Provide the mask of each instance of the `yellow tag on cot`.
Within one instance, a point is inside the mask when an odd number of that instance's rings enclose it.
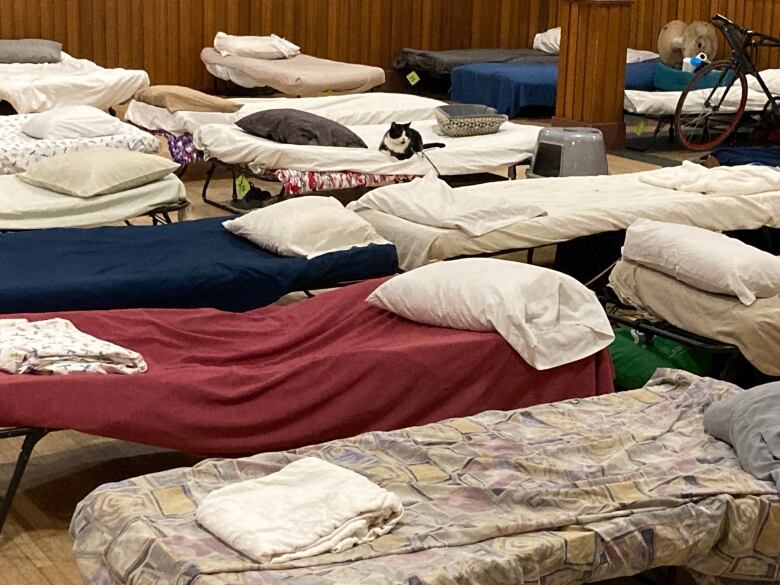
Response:
[[[413,86],[420,82],[421,79],[418,74],[414,71],[411,71],[406,77],[409,83]]]
[[[243,198],[251,189],[251,185],[243,173],[236,178],[235,182],[237,191],[239,196]]]
[[[642,118],[639,121],[634,129],[634,132],[636,136],[640,136],[643,134],[647,124],[646,125],[646,120]]]

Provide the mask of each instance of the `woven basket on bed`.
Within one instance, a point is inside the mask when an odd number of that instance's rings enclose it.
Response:
[[[497,114],[495,109],[481,105],[448,105],[436,108],[436,117],[442,133],[451,137],[460,137],[481,135],[497,133],[501,125],[509,119],[506,115]]]

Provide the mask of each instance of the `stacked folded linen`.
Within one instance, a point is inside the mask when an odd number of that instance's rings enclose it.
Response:
[[[357,212],[362,210],[371,209],[399,217],[416,223],[435,227],[459,229],[469,235],[477,237],[524,220],[546,215],[545,211],[539,206],[525,202],[522,198],[486,193],[478,197],[452,189],[447,183],[438,178],[434,172],[429,172],[426,176],[408,183],[387,186],[372,190],[357,201],[349,204],[347,208]]]
[[[752,165],[708,168],[685,160],[682,165],[677,167],[671,167],[643,173],[639,177],[640,181],[653,186],[708,195],[725,196],[733,196],[752,195],[776,191],[780,191],[780,171],[771,167]]]
[[[126,374],[144,373],[148,367],[140,354],[81,332],[70,322],[63,319],[53,319],[31,322],[25,319],[0,319],[0,370],[13,374],[28,374],[113,373]]]
[[[215,49],[223,56],[238,56],[269,60],[286,59],[294,57],[300,54],[300,47],[283,38],[273,34],[269,36],[239,36],[229,35],[223,32],[218,32],[213,43]]]
[[[234,549],[263,564],[277,566],[290,561],[331,552],[340,552],[357,545],[369,542],[390,531],[401,520],[403,507],[399,497],[383,489],[361,475],[317,458],[308,457],[295,461],[280,471],[261,478],[235,483],[208,494],[197,508],[196,517],[199,524]]]

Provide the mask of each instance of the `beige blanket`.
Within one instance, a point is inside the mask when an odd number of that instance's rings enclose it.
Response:
[[[229,80],[245,87],[269,87],[285,95],[300,97],[312,97],[325,94],[361,93],[383,84],[385,80],[385,73],[381,68],[328,60],[301,54],[290,59],[266,60],[234,56],[223,57],[214,48],[204,48],[201,54],[201,58],[209,72],[221,79]]]
[[[758,300],[750,306],[743,305],[738,298],[701,291],[662,273],[622,260],[616,266],[610,276],[610,284],[620,299],[657,319],[666,321],[683,330],[723,342],[736,345],[750,362],[763,373],[774,376],[780,375],[780,296]]]

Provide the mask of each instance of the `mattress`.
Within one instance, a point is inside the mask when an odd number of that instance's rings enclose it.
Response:
[[[104,110],[128,100],[138,91],[150,85],[148,74],[143,70],[107,69],[85,59],[76,59],[63,52],[61,63],[45,64],[0,64],[0,100],[9,102],[19,114],[39,112],[66,105],[90,105]]]
[[[385,72],[380,68],[371,66],[327,60],[303,54],[289,59],[267,60],[235,56],[223,56],[213,48],[204,48],[200,56],[207,70],[217,78],[232,82],[246,88],[270,87],[282,94],[297,97],[311,97],[333,93],[338,94],[359,93],[366,92],[385,83]]]
[[[435,51],[404,48],[397,55],[392,66],[397,70],[410,69],[430,75],[437,78],[444,77],[450,74],[453,68],[458,66],[479,63],[552,63],[557,62],[559,56],[542,51],[533,49],[466,49]]]
[[[0,230],[24,230],[63,227],[84,227],[122,221],[143,215],[162,207],[179,205],[187,201],[185,187],[177,177],[171,175],[164,179],[139,187],[117,193],[87,198],[72,197],[23,183],[14,176],[0,176]]]
[[[100,147],[116,148],[156,154],[159,150],[159,143],[155,137],[129,124],[122,123],[120,131],[116,135],[89,138],[47,140],[32,138],[22,131],[23,126],[33,115],[20,115],[0,116],[0,175],[22,172],[42,159],[64,153]]]
[[[622,260],[615,267],[610,276],[610,286],[622,301],[635,307],[654,319],[665,321],[683,330],[737,346],[748,361],[763,373],[772,376],[780,376],[780,296],[759,299],[750,306],[745,306],[736,298],[702,291],[657,271]]]
[[[242,109],[233,114],[210,112],[191,112],[183,111],[172,113],[165,109],[133,100],[129,105],[125,116],[125,120],[143,128],[165,131],[175,135],[195,132],[200,126],[211,123],[232,124],[246,115],[259,111],[282,108],[291,108],[310,112],[346,125],[389,124],[394,121],[405,122],[431,119],[435,117],[435,109],[446,104],[438,100],[407,94],[372,92],[373,93],[305,98],[247,98],[230,100],[242,104]]]
[[[452,70],[452,97],[457,102],[483,104],[494,108],[500,113],[516,117],[524,107],[555,107],[556,103],[558,65],[554,63],[483,63],[458,67]],[[630,63],[626,65],[625,89],[654,90],[653,75],[657,61],[652,60],[636,63]]]
[[[87,374],[52,377],[0,375],[0,426],[27,426],[74,429],[93,434],[205,454],[243,454],[296,447],[373,430],[388,430],[454,416],[475,414],[487,408],[507,409],[559,399],[590,396],[612,391],[612,369],[608,351],[545,372],[533,369],[497,333],[476,333],[416,324],[363,302],[382,280],[373,280],[332,291],[293,305],[268,307],[238,314],[206,309],[178,309],[94,311],[55,314],[73,322],[80,330],[142,353],[149,371],[137,376],[95,376]],[[41,320],[54,315],[43,313],[28,317]]]
[[[339,284],[393,274],[397,271],[397,258],[392,245],[376,245],[323,255],[311,260],[300,257],[282,257],[265,251],[222,227],[223,218],[211,218],[159,226],[109,227],[87,229],[56,229],[0,234],[0,266],[15,278],[0,280],[0,313],[58,311],[147,307],[210,307],[231,311],[244,311],[268,305],[289,292],[335,286]]]
[[[407,270],[434,261],[468,255],[493,254],[508,250],[536,248],[595,234],[625,229],[637,219],[642,218],[692,225],[716,231],[757,229],[763,226],[780,227],[780,191],[747,196],[728,196],[706,195],[651,186],[640,180],[642,173],[624,175],[530,179],[464,187],[455,190],[457,196],[478,197],[484,193],[522,199],[545,210],[547,215],[523,221],[478,237],[472,237],[457,229],[443,229],[415,223],[371,209],[358,211],[382,236],[396,245],[401,268]]]
[[[390,175],[424,175],[432,169],[430,162],[424,158],[416,157],[402,161],[393,158],[377,149],[390,125],[380,124],[348,127],[368,144],[368,149],[281,144],[253,136],[236,127],[214,124],[199,127],[194,136],[195,146],[203,151],[207,159],[216,159],[226,163],[247,165],[255,174],[267,169],[282,169],[304,171],[353,171],[367,174]],[[418,130],[426,143],[438,142],[446,144],[446,148],[432,149],[425,153],[442,175],[460,175],[501,169],[529,159],[533,152],[541,127],[506,123],[496,134],[468,137],[452,138],[438,134],[438,124],[434,121],[413,122],[412,128]]]
[[[775,486],[743,471],[732,448],[704,432],[702,413],[714,402],[742,392],[733,385],[668,369],[639,390],[506,412],[496,411],[388,433],[373,433],[296,450],[233,460],[207,460],[194,467],[157,473],[100,487],[79,504],[71,523],[75,556],[86,585],[115,585],[147,582],[162,585],[270,584],[377,585],[456,583],[466,585],[534,583],[541,585],[577,585],[633,575],[655,567],[680,566],[718,585],[720,578],[780,581],[780,500]],[[208,493],[231,483],[265,476],[304,456],[320,458],[357,472],[398,495],[404,503],[404,519],[391,532],[370,543],[343,551],[285,563],[268,570],[229,548],[196,524],[195,509]]]
[[[626,90],[623,109],[631,113],[652,116],[669,116],[674,115],[682,92],[668,91],[656,91]],[[754,76],[748,76],[748,93],[746,107],[747,112],[758,112],[762,111],[767,102],[766,96]],[[703,89],[691,92],[686,100],[686,106],[691,105],[690,109],[686,107],[686,113],[697,112],[697,106],[703,105],[703,101],[708,98],[712,90]],[[760,71],[760,74],[770,90],[775,94],[780,94],[780,69]],[[741,99],[741,88],[732,88],[728,93],[723,104],[723,111],[733,111],[738,106]]]

